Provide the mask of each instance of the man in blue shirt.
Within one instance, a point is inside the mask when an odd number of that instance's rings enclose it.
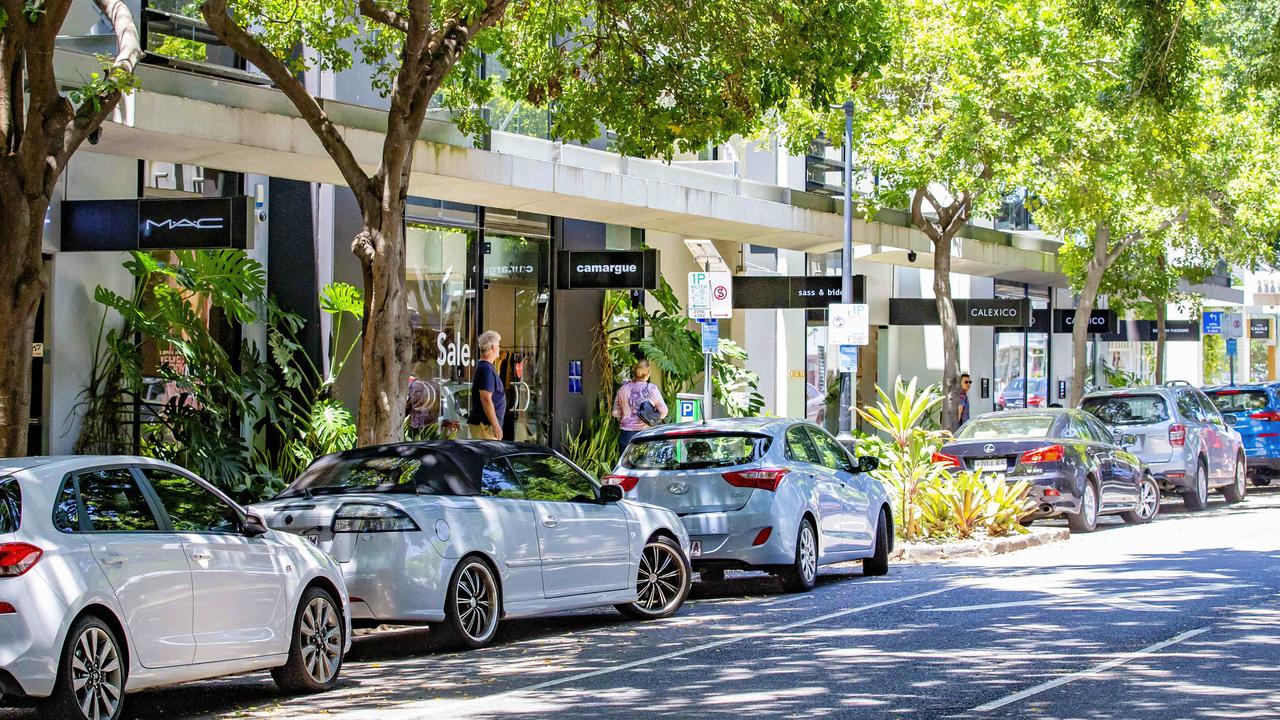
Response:
[[[502,422],[506,408],[505,392],[502,381],[494,365],[500,353],[500,335],[491,329],[482,333],[477,340],[477,347],[479,358],[474,371],[470,399],[469,425],[470,437],[474,439],[503,440]]]
[[[970,419],[970,403],[968,393],[971,387],[971,376],[967,373],[962,373],[961,378],[961,388],[958,394],[958,400],[957,404],[958,414],[958,419],[957,428],[962,425]]]

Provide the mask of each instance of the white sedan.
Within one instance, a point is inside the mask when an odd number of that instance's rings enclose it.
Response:
[[[353,617],[358,625],[429,624],[447,645],[474,649],[492,641],[500,619],[609,605],[638,619],[663,618],[679,610],[689,591],[692,577],[687,557],[688,538],[678,518],[668,510],[625,500],[617,487],[601,487],[565,458],[540,445],[489,441],[435,441],[356,449],[320,458],[274,500],[254,506],[272,527],[300,534],[338,559],[351,595]]]
[[[114,720],[123,713],[125,691],[269,668],[281,688],[298,693],[333,688],[351,637],[346,591],[334,560],[298,538],[268,530],[261,520],[182,468],[146,458],[72,456],[0,459],[0,694],[6,700],[35,701],[48,718]]]

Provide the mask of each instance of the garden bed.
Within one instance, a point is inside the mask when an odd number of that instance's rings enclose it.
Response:
[[[1003,554],[1038,546],[1067,540],[1071,534],[1067,528],[1029,528],[1027,534],[1017,534],[999,537],[979,535],[963,540],[907,542],[898,540],[890,557],[893,562],[924,562]]]

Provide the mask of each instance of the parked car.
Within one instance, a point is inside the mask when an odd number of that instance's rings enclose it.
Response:
[[[323,691],[335,686],[351,636],[347,594],[336,561],[298,538],[269,530],[259,518],[181,467],[145,458],[67,456],[0,460],[0,692],[6,700],[35,701],[49,718],[114,720],[122,715],[125,693],[155,686],[266,669],[286,691]]]
[[[726,569],[762,569],[779,574],[792,591],[807,591],[815,585],[818,565],[862,559],[865,574],[882,575],[888,572],[888,556],[893,546],[893,520],[887,493],[879,482],[864,473],[877,468],[877,458],[856,459],[826,431],[809,421],[776,418],[715,419],[704,423],[662,426],[641,432],[633,439],[614,472],[602,481],[620,485],[629,498],[667,508],[678,514],[690,537],[692,564],[704,580],[720,578]]]
[[[1205,388],[1205,392],[1223,416],[1235,416],[1234,429],[1240,434],[1246,457],[1247,473],[1256,486],[1268,486],[1274,478],[1280,477],[1280,383],[1262,383],[1236,386]]]
[[[472,440],[393,444],[341,452],[320,458],[273,500],[253,506],[271,527],[300,535],[338,560],[351,597],[353,620],[359,625],[428,624],[443,643],[464,648],[478,648],[494,640],[500,620],[610,604],[628,616],[641,619],[668,617],[681,607],[691,586],[687,536],[677,516],[664,509],[624,500],[619,487],[601,486],[560,454],[534,444]]]
[[[1044,407],[1048,405],[1048,389],[1047,380],[1042,378],[1030,380],[1029,385],[1025,378],[1019,377],[1010,380],[997,398],[995,405],[997,409],[1011,409]]]
[[[1023,520],[1025,524],[1041,518],[1065,515],[1072,532],[1093,532],[1100,514],[1120,514],[1127,523],[1146,523],[1159,514],[1159,487],[1137,456],[1114,443],[1112,433],[1093,416],[1079,410],[1048,408],[992,412],[971,420],[960,429],[955,440],[943,446],[933,459],[952,467],[993,473],[1011,482],[1026,479],[1031,485],[1031,497],[1037,508]]]
[[[1239,502],[1245,495],[1246,459],[1240,434],[1230,426],[1236,422],[1236,417],[1225,418],[1202,391],[1184,382],[1175,382],[1162,385],[1091,392],[1082,399],[1081,408],[1097,417],[1114,432],[1122,432],[1129,440],[1126,446],[1145,462],[1164,491],[1180,494],[1188,510],[1196,511],[1205,509],[1210,489],[1220,487],[1227,502]]]

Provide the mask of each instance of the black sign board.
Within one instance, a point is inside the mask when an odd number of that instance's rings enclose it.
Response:
[[[740,309],[826,309],[830,304],[842,302],[842,279],[838,276],[734,276],[733,281],[733,295],[734,307]],[[865,303],[865,275],[854,275],[853,280],[853,303]]]
[[[1249,321],[1249,335],[1250,339],[1265,340],[1271,339],[1272,335],[1271,328],[1272,323],[1270,318],[1251,318]]]
[[[656,289],[658,285],[659,254],[656,249],[625,251],[560,251],[557,256],[558,266],[558,288],[562,290],[571,289]]]
[[[1090,315],[1088,333],[1093,334],[1113,333],[1117,331],[1117,317],[1113,311],[1108,309],[1094,309]],[[1053,333],[1073,333],[1076,311],[1074,309],[1055,309],[1053,313]]]
[[[161,249],[250,248],[252,198],[245,196],[210,198],[149,198],[125,200],[98,200],[64,201],[61,208],[62,251],[116,251]]]
[[[1032,322],[1032,313],[1029,299],[954,299],[958,325],[1010,327],[1028,327]],[[890,325],[938,325],[939,321],[935,299],[909,299],[898,298],[890,300]]]
[[[1146,320],[1128,320],[1118,322],[1118,332],[1103,334],[1102,341],[1137,341],[1154,342],[1158,340],[1158,330],[1156,321]],[[1166,324],[1165,333],[1167,341],[1200,341],[1200,323],[1194,320],[1168,320]]]

